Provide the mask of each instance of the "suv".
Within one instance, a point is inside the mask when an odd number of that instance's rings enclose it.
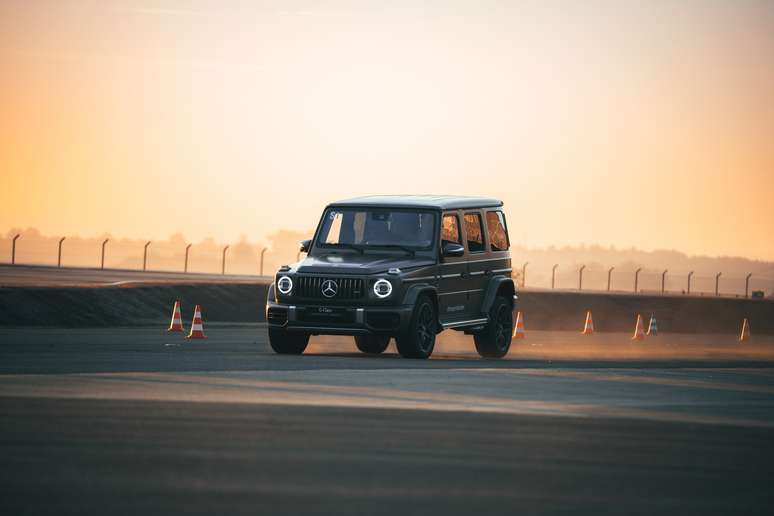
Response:
[[[436,335],[446,328],[472,334],[480,356],[499,358],[507,353],[511,344],[514,306],[517,297],[513,281],[507,227],[501,201],[490,198],[451,196],[368,196],[332,203],[326,207],[313,238],[301,243],[301,251],[307,253],[306,258],[298,263],[281,267],[268,291],[266,313],[270,345],[276,353],[302,354],[311,334],[353,335],[358,349],[365,353],[376,354],[383,352],[394,336],[400,356],[414,358],[428,358],[433,351]]]

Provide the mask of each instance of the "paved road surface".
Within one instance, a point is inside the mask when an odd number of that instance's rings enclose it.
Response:
[[[223,283],[264,283],[271,281],[269,277],[245,275],[229,275],[198,273],[166,272],[111,269],[104,270],[93,268],[60,268],[48,266],[13,266],[5,264],[0,264],[0,287],[17,286],[26,286],[30,287],[51,286],[63,287],[70,286],[94,286],[117,285],[131,283],[210,283],[214,282]]]
[[[190,342],[152,329],[74,330],[0,330],[0,454],[3,458],[0,510],[3,514],[470,514],[557,513],[608,514],[767,514],[774,499],[774,372],[771,360],[654,353],[606,359],[601,351],[589,360],[566,354],[560,343],[572,334],[544,336],[542,354],[529,353],[525,342],[505,361],[477,360],[464,339],[444,337],[432,361],[411,361],[396,357],[391,346],[386,356],[366,357],[355,353],[350,338],[317,338],[303,357],[279,357],[269,352],[263,327],[208,327],[208,341]]]

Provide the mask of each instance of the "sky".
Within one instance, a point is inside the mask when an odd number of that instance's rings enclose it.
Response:
[[[194,0],[5,0],[0,5],[0,231],[33,226],[50,235],[100,235],[160,239],[181,231],[189,239],[262,240],[280,228],[304,231],[314,227],[326,202],[364,194],[393,193],[485,195],[501,198],[506,204],[511,241],[534,247],[599,243],[623,248],[672,249],[694,254],[774,260],[774,85],[774,1],[654,1],[410,2],[277,2]]]

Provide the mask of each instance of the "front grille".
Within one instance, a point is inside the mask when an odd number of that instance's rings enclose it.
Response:
[[[296,295],[301,298],[325,300],[325,301],[354,300],[360,299],[365,296],[364,280],[356,278],[315,276],[301,276],[296,278],[297,284]],[[336,283],[336,295],[329,297],[324,296],[322,292],[323,283],[330,279]]]

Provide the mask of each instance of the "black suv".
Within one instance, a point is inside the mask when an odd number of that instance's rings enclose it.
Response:
[[[454,329],[473,335],[477,351],[481,356],[500,358],[508,352],[511,342],[516,291],[511,276],[511,261],[506,221],[501,201],[489,198],[450,196],[368,196],[332,203],[326,207],[313,239],[301,242],[301,251],[309,253],[305,259],[295,264],[281,267],[268,291],[266,310],[270,345],[279,354],[301,354],[306,348],[310,335],[326,334],[353,335],[358,349],[366,353],[380,353],[385,350],[391,337],[395,337],[398,351],[403,357],[428,358],[433,351],[436,334],[445,329]]]

